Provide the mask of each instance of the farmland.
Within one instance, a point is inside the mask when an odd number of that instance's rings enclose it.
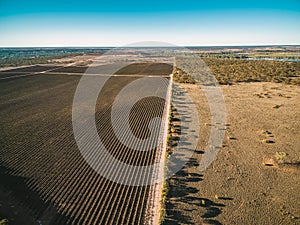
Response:
[[[1,194],[0,217],[6,218],[13,224],[145,224],[146,209],[149,198],[151,186],[129,186],[116,183],[105,178],[94,171],[86,162],[80,154],[73,135],[72,124],[72,104],[75,91],[81,76],[81,68],[35,66],[1,73],[1,78],[10,77],[10,79],[0,79],[1,157],[1,181],[0,190]],[[110,120],[112,103],[120,90],[138,77],[133,76],[125,76],[119,75],[110,78],[100,93],[97,101],[95,117],[99,135],[110,154],[122,162],[132,165],[152,165],[156,159],[157,149],[141,152],[137,152],[120,143],[114,134]],[[148,122],[155,117],[162,117],[165,106],[165,101],[156,97],[148,97],[136,103],[130,114],[130,123],[133,134],[142,139],[149,137]],[[165,76],[171,73],[173,67],[160,65],[153,72],[153,65],[149,65],[149,69],[142,72],[134,71],[141,75],[152,74]],[[169,83],[165,78],[164,90],[157,90],[166,93]],[[121,73],[132,74],[132,68],[125,68]],[[67,70],[78,75],[66,75],[62,73]],[[51,70],[51,74],[37,72]],[[30,76],[18,77],[16,75],[26,75]],[[150,79],[158,79],[154,77]]]

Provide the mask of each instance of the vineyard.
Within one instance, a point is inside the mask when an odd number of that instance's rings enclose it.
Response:
[[[145,217],[151,191],[151,186],[129,186],[113,182],[95,172],[82,157],[75,141],[72,126],[72,104],[75,91],[81,76],[82,68],[70,67],[71,68],[35,66],[12,71],[0,72],[1,77],[17,76],[13,78],[0,80],[0,113],[1,123],[0,156],[1,175],[0,194],[4,193],[6,201],[1,200],[0,209],[0,218],[6,218],[13,224],[51,224],[55,225],[64,224],[143,224],[147,223]],[[165,76],[171,73],[173,68],[168,65],[137,65],[138,69],[134,69],[132,66],[119,71],[118,76],[110,77],[98,96],[95,117],[98,134],[106,148],[113,157],[124,163],[142,166],[153,164],[157,160],[158,148],[147,151],[137,151],[126,146],[120,142],[114,134],[111,122],[111,113],[112,105],[118,93],[127,85],[140,77],[134,76],[122,76],[122,74],[137,74],[141,75],[152,74]],[[137,102],[131,110],[129,121],[133,134],[140,139],[145,139],[150,136],[149,123],[153,117],[164,117],[165,101],[157,97],[147,97]],[[169,84],[169,79],[164,79],[163,89],[157,90],[166,96]],[[51,74],[44,73],[21,77],[15,75],[39,72],[51,69]],[[78,76],[66,75],[61,73],[67,71],[73,73],[78,73]],[[162,126],[156,128],[158,135]],[[121,175],[127,171],[116,171]],[[147,179],[147,177],[141,177],[137,179]],[[159,76],[150,79],[160,79]],[[153,174],[147,174],[150,178]],[[10,210],[13,204],[14,210]],[[126,96],[129,100],[131,96]]]

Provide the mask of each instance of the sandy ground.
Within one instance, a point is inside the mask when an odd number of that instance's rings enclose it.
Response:
[[[170,180],[170,188],[167,201],[167,215],[164,224],[285,224],[300,224],[300,157],[299,153],[300,147],[300,87],[281,84],[260,82],[262,83],[243,83],[222,87],[227,109],[227,118],[226,135],[223,148],[219,152],[217,158],[206,171],[199,173],[198,166],[208,138],[210,127],[209,112],[205,97],[197,86],[188,84],[183,85],[198,106],[201,125],[201,138],[194,159],[186,167]]]
[[[31,65],[25,65],[21,66],[17,66],[3,67],[0,68],[0,72],[3,71],[15,69],[20,68],[24,68],[29,66],[33,66]]]
[[[83,55],[75,56],[60,58],[62,59],[55,59],[51,61],[54,63],[58,63],[62,65],[68,65],[72,64],[74,66],[86,66],[92,63],[92,61],[100,56],[99,54],[95,54],[93,55],[89,54],[85,54]]]

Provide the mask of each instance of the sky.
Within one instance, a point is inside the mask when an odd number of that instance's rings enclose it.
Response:
[[[152,41],[164,42],[181,46],[218,46],[253,45],[300,44],[300,0],[266,0],[223,1],[179,0],[127,0],[83,0],[41,0],[37,1],[29,0],[0,0],[0,47],[59,46],[121,46],[137,42]]]

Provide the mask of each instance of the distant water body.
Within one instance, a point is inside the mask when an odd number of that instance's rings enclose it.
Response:
[[[300,59],[296,59],[284,58],[245,58],[245,60],[257,60],[262,61],[260,60],[272,61],[276,61],[291,62],[300,62]]]

